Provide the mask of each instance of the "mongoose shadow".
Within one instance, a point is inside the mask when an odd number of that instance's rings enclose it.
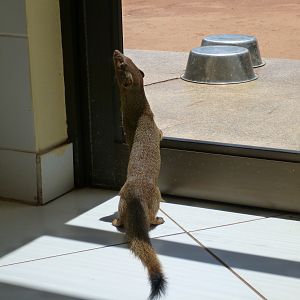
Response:
[[[116,217],[117,219],[118,213],[119,212],[116,212],[112,214],[101,218],[98,220],[105,222],[111,223]]]
[[[112,221],[118,217],[118,212],[116,212],[112,214],[101,218],[98,220],[100,221],[108,223],[112,223]],[[125,233],[125,229],[122,227],[116,227],[117,231],[121,233]]]
[[[158,213],[161,196],[157,183],[161,165],[160,148],[160,142],[162,138],[162,132],[157,126],[154,120],[154,115],[146,98],[144,90],[143,80],[144,74],[132,61],[117,50],[115,50],[113,56],[116,79],[120,91],[122,120],[126,141],[129,147],[130,153],[127,172],[127,178],[125,183],[120,192],[120,198],[118,210],[118,217],[111,222],[116,227],[124,227],[127,238],[128,237],[130,250],[139,258],[148,271],[149,280],[151,285],[151,291],[149,299],[155,299],[164,294],[166,287],[166,279],[159,260],[150,240],[149,231],[152,225],[158,225],[164,223],[163,218],[155,216]]]

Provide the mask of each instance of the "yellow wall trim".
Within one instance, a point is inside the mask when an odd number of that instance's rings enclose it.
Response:
[[[59,0],[26,0],[27,30],[28,36],[31,82],[33,108],[35,123],[36,147],[37,152],[50,148],[67,140],[67,131],[65,101],[62,46],[61,36]]]

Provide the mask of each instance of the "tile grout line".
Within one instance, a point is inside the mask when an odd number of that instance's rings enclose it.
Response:
[[[273,216],[262,217],[254,219],[243,221],[242,221],[220,225],[209,227],[197,229],[189,230],[188,232],[192,233],[194,232],[207,230],[212,229],[223,227],[231,226],[241,224],[250,222],[259,221],[274,217],[280,216],[282,215],[271,215]]]
[[[208,248],[198,240],[189,232],[187,231],[171,217],[163,210],[160,208],[161,211],[178,226],[192,239],[201,247],[205,250],[218,261],[226,268],[245,284],[262,299],[267,300],[267,298],[265,297],[258,291],[249,283],[236,272],[228,265],[223,261],[215,254]]]
[[[249,222],[260,220],[276,216],[280,216],[283,214],[273,215],[275,216],[264,217],[257,219],[245,221],[223,225],[194,230],[190,231],[187,231],[172,218],[164,211],[160,208],[160,211],[164,214],[179,227],[182,231],[182,232],[173,233],[169,234],[161,235],[150,239],[157,239],[165,237],[174,236],[183,234],[187,234],[210,253],[211,251],[209,250],[190,234],[191,233],[193,232],[207,230],[222,227]],[[69,252],[55,255],[47,256],[39,258],[35,258],[27,260],[1,265],[0,264],[0,269],[1,267],[5,267],[22,264],[43,260],[59,257],[64,256],[81,253],[91,251],[97,250],[110,247],[128,244],[128,242],[121,242],[123,243],[118,243],[92,248],[90,248],[82,250]],[[215,258],[215,254],[211,253],[212,254]],[[216,257],[217,261],[218,260],[220,259]],[[224,264],[221,260],[220,263]],[[238,273],[237,276],[239,276]]]
[[[27,260],[10,263],[6,264],[0,265],[0,268],[5,267],[33,262],[38,261],[54,258],[59,257],[82,253],[86,252],[93,251],[110,247],[118,246],[128,244],[128,240],[127,242],[124,242],[118,243],[92,248],[85,249],[77,251],[68,252],[60,254],[47,256],[39,258],[35,258]],[[165,237],[173,236],[178,235],[185,234],[185,231],[175,233],[162,235],[150,239],[157,239]]]
[[[128,243],[126,242],[122,243],[118,243],[109,245],[101,246],[93,248],[86,249],[82,250],[69,252],[60,254],[47,256],[39,258],[16,262],[2,265],[0,265],[0,268],[9,266],[22,264],[29,263],[31,262],[44,260],[53,258],[65,256],[74,254],[87,252],[105,248],[113,246],[116,246]]]

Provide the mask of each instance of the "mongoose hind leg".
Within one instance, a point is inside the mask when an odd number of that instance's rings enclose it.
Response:
[[[112,225],[116,227],[122,227],[124,224],[124,220],[126,208],[126,203],[123,198],[121,195],[118,208],[118,218],[116,218],[112,221]]]
[[[158,213],[161,198],[161,194],[160,191],[158,187],[156,187],[155,192],[153,198],[154,196],[154,201],[152,202],[152,206],[149,210],[150,218],[150,224],[153,225],[159,225],[164,223],[165,222],[163,218],[161,217],[156,217],[157,211]]]

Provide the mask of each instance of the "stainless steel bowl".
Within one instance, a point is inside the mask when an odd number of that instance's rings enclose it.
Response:
[[[248,35],[232,34],[220,34],[218,35],[210,35],[205,37],[202,41],[201,46],[209,46],[220,45],[245,47],[249,50],[252,61],[253,67],[260,67],[266,64],[262,61],[261,57],[257,40],[255,36]]]
[[[227,84],[247,82],[257,79],[257,76],[254,72],[249,52],[246,48],[234,46],[205,46],[192,49],[190,52],[185,72],[181,77],[184,80],[197,83],[216,84]]]

